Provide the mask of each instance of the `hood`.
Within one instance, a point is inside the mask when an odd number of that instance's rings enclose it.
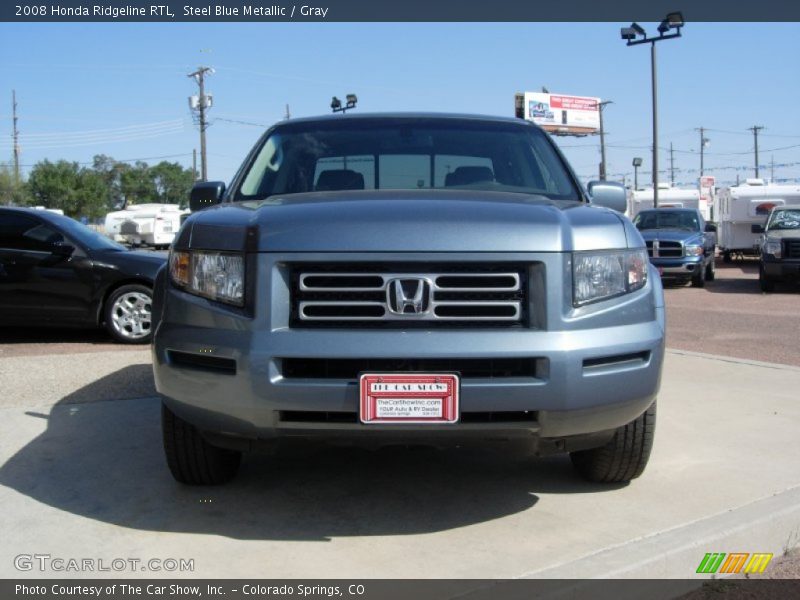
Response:
[[[662,241],[666,241],[687,242],[697,240],[701,240],[703,237],[702,233],[695,231],[691,231],[676,229],[648,229],[640,232],[645,241],[651,241],[657,240]]]
[[[800,239],[800,229],[777,229],[775,230],[769,230],[765,232],[766,236],[773,239],[791,239],[795,238]]]
[[[167,262],[168,253],[164,252],[93,250],[90,254],[95,264],[111,268],[127,275],[153,280],[160,267]]]
[[[336,252],[359,251],[390,252],[550,252],[628,247],[624,217],[610,210],[575,202],[557,202],[534,196],[502,192],[429,190],[411,191],[358,191],[299,194],[260,201],[227,203],[200,212],[187,219],[175,246],[203,249],[291,252]]]

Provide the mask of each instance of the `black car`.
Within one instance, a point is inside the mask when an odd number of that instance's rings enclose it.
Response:
[[[115,339],[124,343],[149,343],[152,337],[151,318],[152,288],[156,273],[166,260],[166,253],[131,251],[72,219],[49,211],[2,207],[0,211],[0,325],[29,326],[104,326]]]

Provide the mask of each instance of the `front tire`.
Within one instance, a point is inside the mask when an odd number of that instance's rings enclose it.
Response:
[[[591,482],[606,483],[623,483],[639,477],[643,472],[648,462],[653,443],[656,417],[656,401],[647,410],[646,412],[630,423],[617,429],[612,438],[604,447],[569,453],[574,466],[581,476]]]
[[[692,287],[703,288],[705,285],[705,269],[701,266],[697,270],[697,272],[692,276],[691,281]]]
[[[104,309],[104,318],[105,326],[110,335],[118,342],[129,344],[148,344],[152,339],[152,289],[144,285],[138,284],[124,285],[113,291],[107,300]]]
[[[715,281],[715,260],[712,258],[708,265],[706,266],[704,278],[705,278],[705,281]]]
[[[164,449],[167,463],[172,476],[179,482],[190,485],[218,485],[231,480],[237,473],[242,456],[241,452],[216,447],[208,443],[194,426],[179,418],[162,403],[162,429]]]
[[[775,288],[775,282],[767,277],[766,273],[764,271],[763,265],[760,265],[759,270],[759,285],[762,292],[766,293],[773,292]]]

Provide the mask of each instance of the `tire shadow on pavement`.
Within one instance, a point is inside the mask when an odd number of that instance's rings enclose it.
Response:
[[[403,535],[436,532],[483,522],[534,509],[540,493],[589,494],[625,487],[589,484],[578,477],[565,456],[534,460],[529,448],[498,442],[439,450],[428,447],[387,447],[377,450],[329,445],[318,442],[280,444],[275,450],[247,455],[237,478],[227,485],[215,487],[189,487],[174,482],[163,459],[160,425],[160,401],[156,396],[124,400],[109,398],[109,390],[124,389],[134,379],[141,379],[140,388],[152,383],[152,373],[141,364],[118,370],[62,398],[47,415],[17,409],[7,416],[19,425],[12,427],[22,446],[0,469],[0,483],[39,503],[89,519],[138,530],[214,534],[238,539],[325,540],[340,536]],[[14,514],[17,519],[35,519],[43,508],[24,499]],[[27,419],[47,419],[47,429],[32,440],[27,432],[37,427]]]

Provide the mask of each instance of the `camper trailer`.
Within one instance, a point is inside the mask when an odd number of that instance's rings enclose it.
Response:
[[[658,183],[659,195],[659,208],[683,208],[700,209],[700,192],[695,189],[688,189],[674,188],[668,183]],[[637,190],[630,190],[628,194],[628,209],[625,213],[632,219],[642,210],[653,208],[653,187]],[[707,213],[702,216],[707,219]]]
[[[764,225],[773,207],[800,202],[800,186],[768,184],[763,179],[747,179],[744,184],[720,188],[716,201],[716,211],[719,224],[719,247],[725,262],[730,262],[734,257],[759,256],[759,234],[752,232],[752,225]]]
[[[129,206],[125,209],[107,214],[105,222],[105,232],[108,237],[116,241],[132,245],[147,245],[157,247],[165,247],[171,244],[181,224],[181,215],[188,211],[181,210],[178,204],[142,204]]]

